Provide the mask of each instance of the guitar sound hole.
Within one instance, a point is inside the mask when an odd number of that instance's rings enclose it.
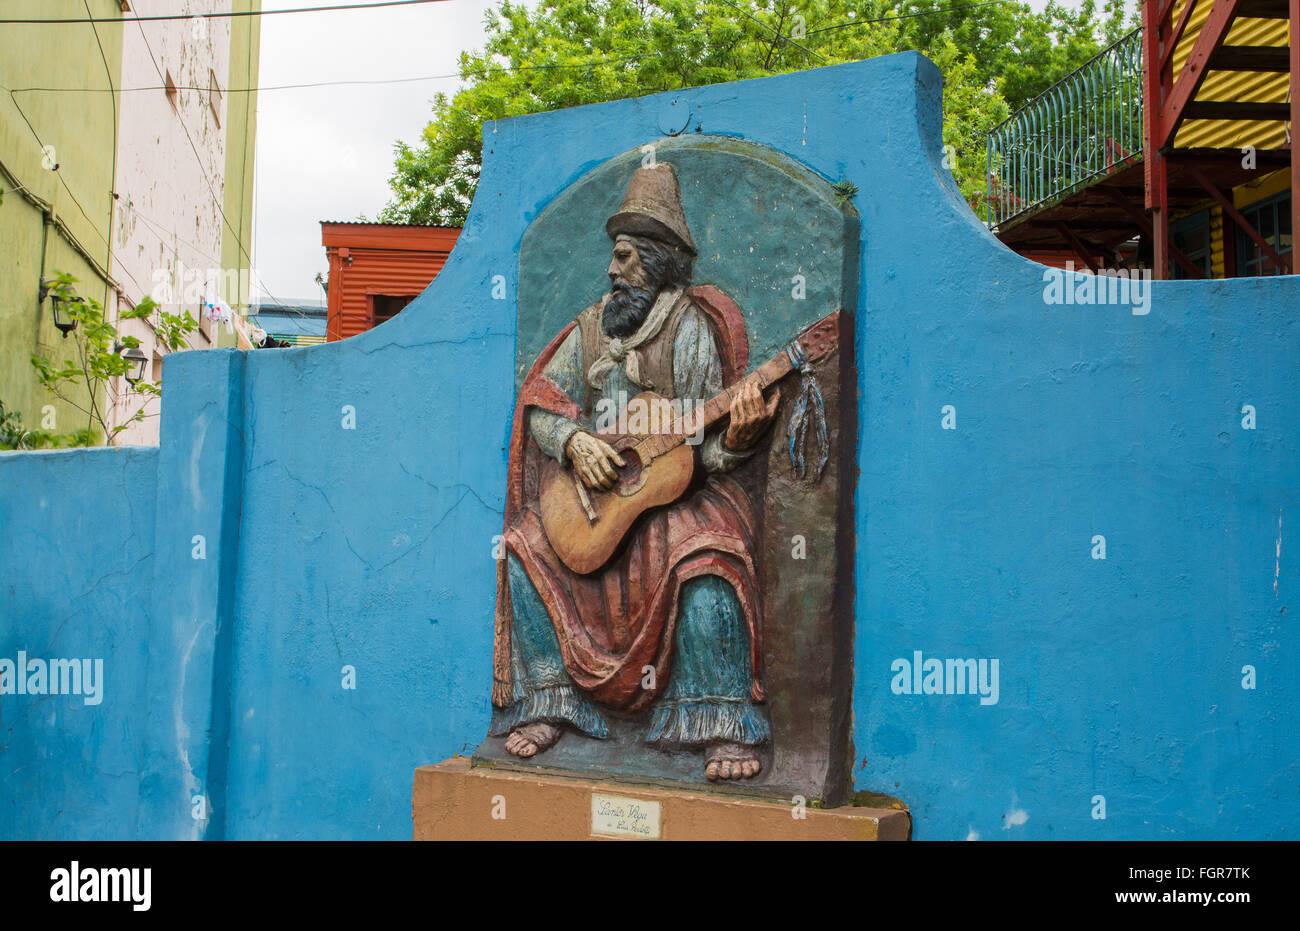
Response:
[[[635,493],[642,485],[643,464],[633,449],[623,449],[620,453],[626,465],[618,468],[619,480],[614,490],[617,494],[626,495]]]

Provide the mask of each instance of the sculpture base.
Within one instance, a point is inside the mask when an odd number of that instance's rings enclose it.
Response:
[[[746,798],[552,775],[535,775],[471,765],[467,758],[456,757],[439,764],[419,767],[414,775],[413,810],[414,840],[575,840],[598,839],[731,840],[907,840],[910,836],[910,815],[901,809],[846,806],[838,808],[796,810],[793,805]]]

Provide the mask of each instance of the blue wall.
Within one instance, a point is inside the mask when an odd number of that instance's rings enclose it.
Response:
[[[0,696],[0,837],[408,838],[412,769],[475,746],[487,724],[494,589],[493,536],[499,534],[514,376],[517,254],[526,225],[567,186],[607,159],[660,137],[685,105],[696,128],[777,148],[829,180],[853,180],[862,221],[862,286],[857,313],[861,408],[854,712],[857,788],[898,794],[913,807],[916,838],[1285,838],[1300,828],[1296,643],[1288,635],[1300,524],[1300,438],[1290,406],[1300,393],[1300,278],[1157,284],[1148,315],[1119,306],[1047,306],[1041,268],[1002,248],[967,211],[940,160],[940,74],[912,53],[792,75],[509,120],[487,126],[483,177],[469,222],[448,264],[421,298],[380,328],[339,344],[283,351],[186,353],[168,359],[161,449],[0,455],[0,655],[104,656],[106,700],[91,708],[70,697]],[[998,658],[1001,696],[995,706],[966,695],[895,695],[890,664],[919,650],[931,657]],[[1257,430],[1241,429],[1244,404],[1257,408]],[[944,404],[956,408],[956,430],[940,428]],[[1242,689],[1242,666],[1257,669],[1258,688]],[[1094,534],[1106,536],[1107,559],[1092,559]],[[206,537],[206,560],[192,559],[195,534]],[[1105,795],[1107,819],[1093,819],[1094,795]],[[355,667],[356,689],[342,689],[343,666]],[[206,821],[193,818],[197,795],[212,809]],[[495,275],[504,276],[506,300],[492,299]]]
[[[87,706],[85,695],[0,695],[0,838],[80,839],[132,836],[141,800],[138,789],[147,706],[148,622],[152,592],[157,448],[133,448],[113,451],[0,454],[0,657],[16,661],[20,650],[33,658],[104,659],[101,702]]]

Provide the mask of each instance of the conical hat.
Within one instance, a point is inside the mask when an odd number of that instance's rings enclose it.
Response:
[[[682,209],[679,184],[673,166],[659,161],[654,166],[638,168],[629,182],[621,208],[606,222],[606,229],[611,238],[621,234],[644,236],[670,242],[685,249],[693,255],[697,252]]]

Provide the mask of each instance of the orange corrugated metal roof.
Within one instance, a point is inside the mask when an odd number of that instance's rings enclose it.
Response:
[[[394,223],[388,223],[365,221],[349,221],[321,220],[319,224],[332,226],[377,227],[403,229],[447,229],[460,230],[462,227],[416,224]]]
[[[321,221],[322,243],[328,248],[335,247],[390,249],[414,251],[433,251],[450,252],[462,230],[458,227],[419,226],[414,225],[342,222]]]

